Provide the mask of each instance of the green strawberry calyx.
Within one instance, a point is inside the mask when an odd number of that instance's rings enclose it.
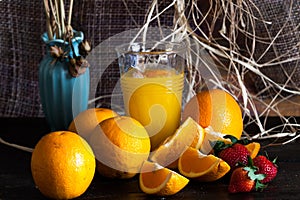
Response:
[[[251,157],[249,155],[248,158],[248,165],[242,168],[249,173],[248,174],[249,179],[255,181],[255,187],[256,191],[261,190],[261,191],[265,188],[268,186],[260,182],[267,176],[264,174],[258,174],[254,173],[259,169],[257,167],[253,165],[253,161]]]
[[[276,162],[277,162],[278,157],[276,157],[272,160],[270,159],[268,154],[269,153],[265,152],[266,155],[265,155],[267,159],[271,161],[275,166],[276,167],[278,167]]]
[[[226,135],[222,138],[226,139],[230,139],[232,143],[226,144],[222,141],[218,140],[218,141],[211,142],[210,140],[210,144],[213,148],[216,156],[217,154],[223,150],[228,148],[238,143],[244,145],[249,144],[249,140],[245,139],[241,140],[239,140],[235,137],[231,135]]]

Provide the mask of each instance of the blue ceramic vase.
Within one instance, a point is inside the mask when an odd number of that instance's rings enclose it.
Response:
[[[79,45],[83,40],[83,33],[81,32],[74,31],[74,36],[72,40],[73,47],[71,50],[70,44],[64,40],[58,39],[49,40],[47,34],[43,34],[42,39],[46,44],[47,52],[40,64],[39,69],[39,87],[41,102],[46,119],[51,129],[51,131],[66,130],[73,119],[77,115],[88,108],[88,104],[90,81],[89,67],[86,69],[85,73],[75,77],[71,76],[68,66],[69,58],[74,58],[75,56],[79,56]],[[63,49],[68,54],[62,59],[54,58],[50,53],[50,47],[54,45]]]

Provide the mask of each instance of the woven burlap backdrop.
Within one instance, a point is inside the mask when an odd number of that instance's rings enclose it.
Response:
[[[289,59],[294,60],[280,65],[265,67],[260,70],[281,85],[287,85],[288,88],[299,91],[300,81],[300,69],[299,65],[300,59],[300,26],[300,0],[254,0],[255,5],[258,7],[261,13],[254,13],[258,16],[263,16],[264,19],[273,24],[267,25],[264,23],[257,23],[255,29],[258,36],[264,39],[265,45],[263,42],[259,43],[256,56],[257,58],[261,57],[259,63],[266,63],[275,58],[281,57],[278,61],[288,60]],[[257,91],[262,91],[265,87],[269,87],[269,84],[265,85],[260,77],[255,77],[254,84]],[[271,88],[266,91],[270,94],[280,91]],[[272,47],[268,49],[268,44],[273,43]],[[268,50],[266,54],[262,57],[261,56],[266,50],[267,48]],[[268,95],[265,92],[264,95]]]
[[[43,112],[40,103],[38,84],[38,66],[45,52],[45,47],[41,39],[42,33],[46,31],[45,17],[44,12],[43,1],[39,0],[26,1],[22,0],[2,0],[0,3],[0,53],[1,57],[0,68],[1,85],[0,96],[0,117],[43,117]],[[96,46],[103,41],[116,34],[127,30],[141,27],[143,25],[147,11],[152,1],[147,1],[97,0],[93,1],[89,0],[74,0],[72,24],[74,29],[83,31],[86,38],[92,42],[92,46]],[[98,87],[98,93],[93,96],[110,94],[119,77],[119,72],[115,64],[105,70]],[[166,23],[172,24],[172,13],[169,19],[166,19]],[[162,4],[168,4],[165,0]]]
[[[1,57],[0,68],[0,79],[1,83],[0,90],[0,117],[43,117],[43,112],[40,103],[38,87],[38,66],[40,61],[45,53],[45,47],[41,40],[41,34],[46,30],[43,1],[39,0],[26,1],[22,0],[0,0],[0,53]],[[105,0],[79,0],[74,3],[72,23],[74,29],[83,31],[86,37],[91,40],[93,46],[96,46],[106,39],[118,33],[131,29],[140,27],[143,25],[151,0],[113,0],[109,1]],[[291,2],[286,0],[262,1],[257,1],[253,1],[261,8],[264,14],[267,19],[274,22],[270,28],[271,34],[275,33],[282,25],[280,21],[285,22],[287,17],[289,17],[291,28],[297,26],[293,35],[289,34],[284,34],[279,38],[281,42],[277,44],[275,49],[270,49],[269,57],[265,56],[264,59],[270,59],[277,54],[287,53],[293,44],[299,43],[299,38],[300,6],[298,1],[294,1],[294,10],[291,16],[287,16],[287,5]],[[293,73],[292,78],[288,81],[291,87],[299,87],[299,68],[296,61],[285,64],[285,66],[277,66],[270,68],[262,69],[275,80],[279,82],[285,83],[289,74]],[[119,75],[116,62],[111,67],[107,68],[102,76],[98,86],[97,94],[94,96],[110,94],[117,80]],[[171,26],[173,18],[173,11],[170,10],[160,17],[162,25]],[[286,56],[299,56],[299,48],[296,48],[292,53]],[[158,1],[162,8],[166,6],[171,0],[166,1]],[[264,86],[263,83],[257,82],[256,88],[258,92]],[[260,28],[262,35],[266,34],[263,28]],[[202,4],[204,0],[200,0],[198,5]],[[259,77],[252,78],[257,81]]]

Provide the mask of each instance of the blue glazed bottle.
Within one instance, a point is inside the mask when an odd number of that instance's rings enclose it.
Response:
[[[74,31],[74,36],[72,40],[73,49],[72,50],[69,43],[61,39],[57,39],[49,40],[47,34],[43,34],[42,39],[46,43],[47,53],[41,62],[39,68],[39,87],[41,102],[45,116],[50,127],[51,131],[66,130],[73,119],[77,115],[88,108],[88,104],[90,81],[89,67],[83,74],[76,77],[71,76],[69,72],[69,65],[68,67],[69,58],[73,58],[76,56],[80,56],[79,51],[79,45],[83,40],[83,33],[81,32]],[[62,59],[58,59],[53,57],[50,52],[50,47],[52,46],[61,47],[67,55]]]

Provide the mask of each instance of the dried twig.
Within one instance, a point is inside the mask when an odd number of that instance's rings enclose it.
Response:
[[[62,36],[64,37],[66,32],[65,25],[65,15],[64,2],[65,1],[61,0],[59,2],[60,19],[61,27]]]
[[[67,26],[68,28],[71,27],[72,12],[73,6],[73,0],[70,0],[70,4],[68,16],[68,21]]]
[[[71,24],[72,13],[73,7],[73,0],[70,0],[70,5],[68,15],[67,27],[65,24],[65,11],[64,0],[44,0],[44,4],[46,17],[46,23],[47,27],[48,37],[51,41],[54,37],[54,32],[57,39],[64,39],[68,40],[68,30],[72,29]]]
[[[10,146],[21,150],[32,153],[34,149],[26,147],[11,143],[4,141],[0,136],[0,143],[4,144],[8,146]]]
[[[46,26],[48,37],[51,41],[53,39],[53,35],[50,18],[50,10],[48,2],[48,0],[44,0],[44,5],[46,17]]]

